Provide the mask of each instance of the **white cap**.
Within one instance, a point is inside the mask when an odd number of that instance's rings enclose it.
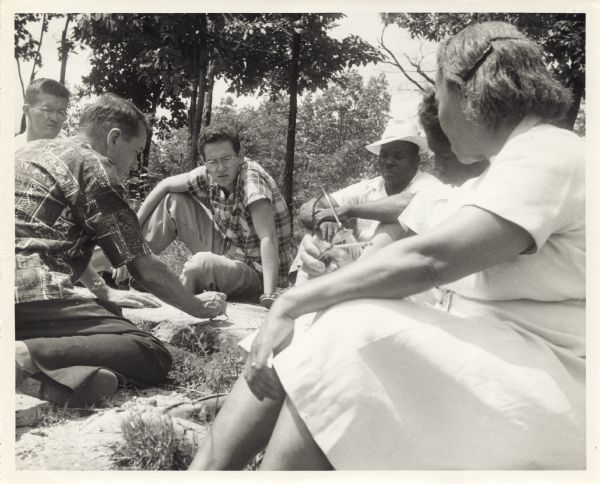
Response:
[[[421,150],[426,151],[428,150],[427,142],[425,137],[419,135],[418,125],[413,121],[392,119],[389,122],[380,140],[376,142],[366,145],[366,149],[375,154],[379,155],[380,151],[382,145],[395,141],[404,141],[416,144]]]

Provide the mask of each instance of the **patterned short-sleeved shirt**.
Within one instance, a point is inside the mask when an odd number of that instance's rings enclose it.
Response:
[[[151,252],[143,237],[136,214],[128,205],[124,188],[111,161],[95,152],[89,145],[78,139],[54,139],[29,142],[15,153],[15,255],[16,259],[15,302],[82,297],[73,291],[73,284],[80,276],[89,263],[94,247],[99,244],[115,268]]]
[[[193,197],[210,209],[216,227],[228,243],[227,256],[235,260],[239,260],[262,273],[260,249],[260,240],[255,230],[249,206],[258,200],[265,199],[269,200],[273,206],[279,249],[279,272],[278,285],[285,288],[288,284],[287,276],[292,256],[292,232],[289,214],[285,201],[271,176],[257,162],[245,161],[240,164],[240,169],[234,189],[231,193],[227,193],[217,184],[212,181],[204,166],[199,167],[189,173],[188,180],[188,188]]]

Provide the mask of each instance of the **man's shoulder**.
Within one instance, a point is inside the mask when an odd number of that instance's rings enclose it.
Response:
[[[419,169],[411,181],[409,185],[413,187],[413,188],[426,185],[429,186],[441,186],[445,184],[435,176],[429,173],[425,172]]]
[[[241,171],[245,171],[248,173],[253,173],[267,174],[268,176],[268,173],[264,167],[259,163],[253,160],[247,159],[246,158],[241,166]]]
[[[385,188],[385,184],[384,180],[382,176],[376,176],[376,177],[364,179],[352,184],[347,187],[349,189],[354,189],[358,191],[366,192],[371,191],[378,191]]]
[[[262,165],[252,160],[245,160],[241,166],[239,175],[241,183],[244,184],[258,180],[262,180],[263,182],[268,184],[272,188],[276,188],[276,185],[272,177]]]

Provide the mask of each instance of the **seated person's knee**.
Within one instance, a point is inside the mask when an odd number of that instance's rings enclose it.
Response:
[[[214,290],[215,284],[214,280],[215,278],[214,272],[217,262],[222,257],[211,252],[198,252],[191,257],[184,265],[180,279],[184,287],[195,293],[199,293],[203,290]]]
[[[173,192],[169,192],[164,196],[164,200],[167,205],[171,205],[178,202],[184,202],[189,198],[189,194],[185,193]]]

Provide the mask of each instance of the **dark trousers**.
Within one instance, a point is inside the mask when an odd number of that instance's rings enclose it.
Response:
[[[137,385],[153,385],[164,381],[172,362],[169,352],[157,338],[138,328],[122,316],[122,311],[117,305],[102,300],[55,300],[20,303],[15,305],[15,338],[25,343],[42,374],[41,379],[50,379],[75,391],[100,368],[106,368]]]

